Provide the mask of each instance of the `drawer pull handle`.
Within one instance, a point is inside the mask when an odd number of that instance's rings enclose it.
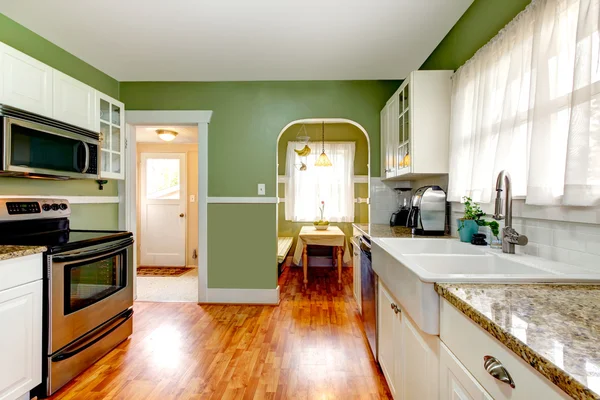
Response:
[[[515,384],[510,374],[509,373],[499,360],[492,356],[486,355],[484,358],[484,368],[491,376],[500,381],[509,384],[514,390]]]

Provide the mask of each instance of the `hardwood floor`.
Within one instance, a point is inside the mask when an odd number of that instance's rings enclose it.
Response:
[[[132,337],[103,358],[56,394],[53,399],[281,399],[386,399],[391,398],[383,376],[370,355],[352,292],[352,269],[344,267],[342,292],[337,290],[337,274],[334,268],[316,268],[309,271],[311,277],[307,292],[302,290],[303,278],[301,268],[287,269],[280,278],[281,301],[279,306],[199,305],[191,303],[155,303],[139,302],[135,304],[134,331]]]

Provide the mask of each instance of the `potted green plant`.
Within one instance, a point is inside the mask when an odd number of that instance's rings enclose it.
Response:
[[[473,202],[472,198],[464,196],[463,198],[464,204],[464,214],[462,218],[457,219],[458,231],[461,242],[471,242],[473,234],[477,233],[480,225],[476,222],[485,214],[481,209],[478,203]]]
[[[498,239],[499,231],[499,225],[497,221],[486,221],[481,218],[486,215],[481,209],[479,204],[475,202],[469,197],[464,196],[463,199],[465,207],[464,217],[457,219],[459,236],[462,242],[471,242],[473,234],[477,233],[480,226],[489,227],[494,237]]]

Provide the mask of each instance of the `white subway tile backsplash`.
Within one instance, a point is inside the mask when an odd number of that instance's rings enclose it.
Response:
[[[519,232],[529,237],[529,244],[523,247],[517,246],[517,252],[541,257],[574,265],[595,272],[600,272],[600,225],[597,211],[593,209],[588,210],[582,209],[570,209],[555,207],[532,207],[526,210],[527,206],[520,206],[520,210],[514,209],[513,227]],[[456,219],[462,216],[463,210],[463,205],[459,203],[452,203],[452,212],[450,220],[451,226],[451,234],[457,237],[457,230]],[[563,220],[552,220],[547,217],[555,218],[562,216],[566,218],[574,218],[584,221],[586,217],[590,223],[576,222],[571,222]],[[533,218],[532,215],[540,215],[543,219]],[[484,211],[490,211],[488,206],[483,206]],[[500,221],[500,227],[504,227],[504,221]],[[488,214],[485,219],[492,219]]]
[[[399,186],[395,183],[382,182],[380,178],[373,178],[372,176],[370,183],[371,187],[370,200],[371,204],[370,209],[370,222],[378,224],[388,224],[392,213],[396,211],[398,207],[398,197],[393,188]]]

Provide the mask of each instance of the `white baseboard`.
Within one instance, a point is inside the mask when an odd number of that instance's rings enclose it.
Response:
[[[243,304],[270,304],[275,305],[279,304],[279,295],[280,289],[278,285],[276,289],[242,289],[208,288],[207,291],[207,303]]]

